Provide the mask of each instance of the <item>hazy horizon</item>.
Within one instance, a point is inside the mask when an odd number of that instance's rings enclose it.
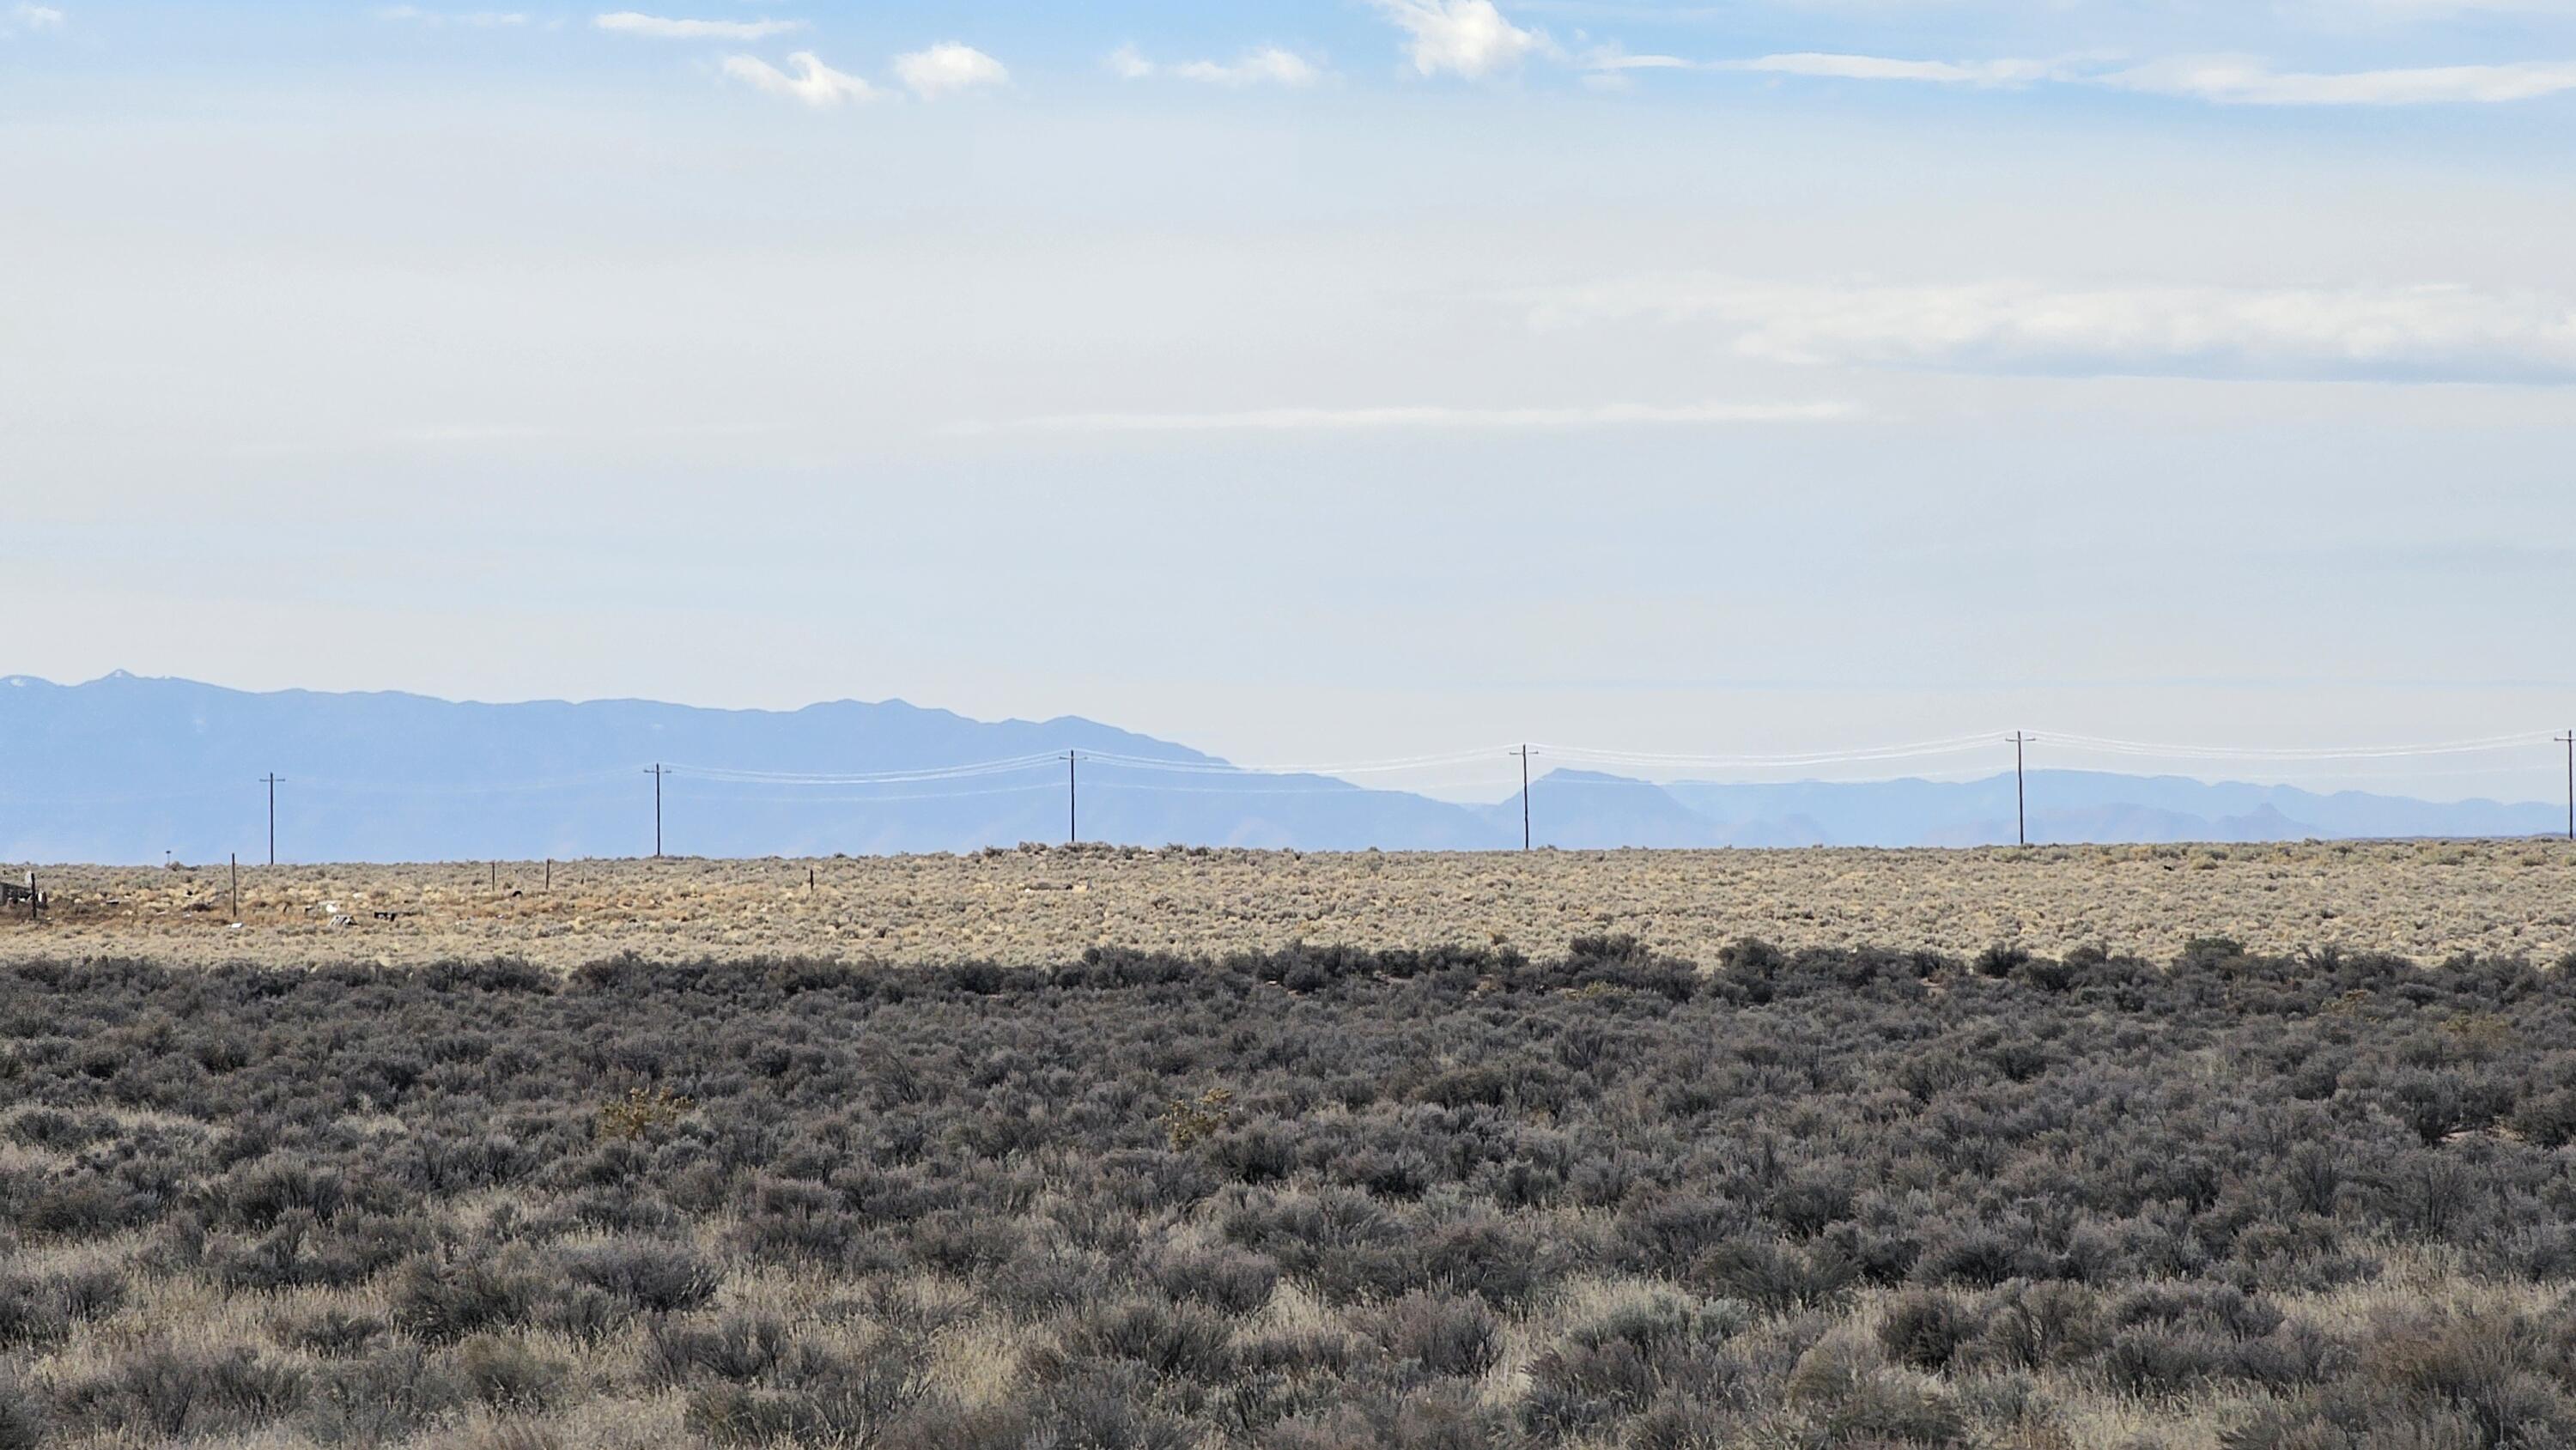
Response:
[[[1099,726],[1207,756],[1246,773],[1308,773],[1366,789],[1406,792],[1450,803],[1492,805],[1514,799],[1521,774],[1515,747],[1489,745],[1456,751],[1417,767],[1387,756],[1341,762],[1237,760],[1147,722],[1072,715],[977,717],[932,702],[843,696],[778,709],[716,706],[641,697],[470,699],[406,690],[339,692],[296,687],[264,692],[178,676],[144,676],[120,669],[86,681],[55,681],[27,674],[0,675],[0,688],[32,684],[72,690],[123,680],[168,683],[254,696],[373,694],[437,704],[482,707],[632,705],[744,715],[785,716],[847,705],[899,707],[978,726]],[[1532,780],[1567,771],[1668,786],[1759,787],[1975,784],[2014,777],[2010,737],[1997,734],[1981,742],[1851,760],[1717,761],[1642,757],[1592,743],[1529,745]],[[2138,782],[2185,781],[2207,786],[2305,790],[2324,795],[2355,792],[2442,804],[2492,803],[2558,809],[2565,797],[2549,792],[2414,792],[2335,782],[2343,762],[2260,761],[2156,763],[2159,758],[2088,749],[2081,741],[2052,739],[2043,732],[2029,732],[2029,777],[2096,777]],[[2466,758],[2488,760],[2503,754],[2546,756],[2549,763],[2526,773],[2556,783],[2565,764],[2564,742],[2534,738],[2466,751]],[[855,772],[872,768],[865,746],[852,746],[836,764]],[[759,762],[691,761],[720,770]],[[42,792],[17,791],[4,798],[43,801]],[[939,764],[966,766],[987,763],[962,756]],[[2427,774],[2426,768],[2399,761],[2398,768]],[[509,784],[506,770],[492,781]]]

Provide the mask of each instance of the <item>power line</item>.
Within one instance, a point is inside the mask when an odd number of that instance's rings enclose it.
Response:
[[[1991,733],[1904,744],[1782,754],[1696,754],[1662,753],[1548,745],[1531,746],[1534,753],[1586,762],[1680,769],[1770,768],[1865,762],[1935,756],[1989,748],[1994,740]]]
[[[1522,810],[1524,829],[1524,852],[1530,850],[1532,843],[1528,759],[1529,761],[1529,746],[1525,744],[1518,749],[1520,760]]]
[[[2054,732],[2029,737],[2070,748],[2101,753],[2162,758],[2285,762],[2415,758],[2442,755],[2487,753],[2532,746],[2546,740],[2554,743],[2558,737],[2529,733],[2434,743],[2345,747],[2231,747],[2130,741]]]
[[[309,790],[350,794],[449,796],[535,794],[600,784],[624,778],[622,768],[540,780],[446,785],[375,783],[327,779],[305,778],[300,780]]]
[[[267,787],[268,831],[268,862],[273,868],[276,864],[276,787],[283,779],[272,771],[262,779]]]
[[[718,798],[725,804],[843,804],[856,806],[942,800],[954,800],[1021,795],[1054,791],[1057,787],[1050,781],[1042,780],[1023,785],[974,790],[923,792],[888,795],[729,795]],[[1166,788],[1138,785],[1119,785],[1095,781],[1094,789],[1156,790]]]
[[[836,785],[895,784],[1021,772],[1047,766],[1063,757],[1053,752],[995,760],[901,770],[869,772],[774,772],[724,767],[673,765],[670,772],[709,780],[748,783]]]
[[[2571,728],[2567,734],[2554,738],[2556,743],[2564,744],[2568,750],[2568,840],[2576,843],[2576,728]]]
[[[665,781],[683,774],[704,782],[725,802],[864,806],[1025,794],[1046,790],[1042,771],[1064,762],[1068,844],[1079,844],[1079,764],[1086,758],[1096,764],[1095,789],[1212,796],[1348,795],[1372,788],[1347,776],[1411,774],[1407,789],[1442,789],[1420,783],[1422,776],[1444,776],[1451,791],[1501,784],[1487,772],[1499,756],[1516,760],[1525,850],[1534,849],[1534,758],[1596,768],[1606,773],[1568,785],[1653,787],[1693,783],[1695,773],[1768,771],[1941,758],[1991,750],[1999,739],[2015,748],[2016,841],[2028,845],[2029,747],[2047,745],[2062,754],[2273,766],[2289,781],[2378,780],[2424,776],[2504,776],[2531,769],[2501,757],[2546,743],[2565,750],[2568,838],[2576,842],[2576,727],[2563,734],[2529,732],[2460,739],[2347,746],[2238,746],[2137,740],[2069,732],[2015,730],[2007,735],[1953,736],[1882,745],[1783,753],[1685,753],[1537,744],[1328,763],[1256,766],[1207,757],[1175,758],[1074,750],[883,770],[783,771],[659,762],[644,770],[654,780],[654,856],[665,855]],[[297,777],[310,791],[350,794],[504,796],[568,790],[616,778],[614,771],[482,784],[439,785]],[[12,809],[81,807],[220,794],[220,789],[51,798],[0,794]],[[287,778],[273,770],[257,779],[266,789],[268,862],[277,864],[277,795]]]
[[[2010,739],[2015,749],[2016,812],[2018,843],[2024,847],[2028,846],[2026,799],[2026,780],[2024,766],[2024,754],[2027,736],[2017,730]]]
[[[1483,749],[1387,759],[1337,763],[1295,764],[1240,764],[1215,760],[1183,761],[1094,752],[1084,756],[1097,764],[1144,771],[1225,775],[1345,775],[1414,772],[1448,765],[1490,760],[1495,753],[1512,754],[1513,747],[1488,747]]]

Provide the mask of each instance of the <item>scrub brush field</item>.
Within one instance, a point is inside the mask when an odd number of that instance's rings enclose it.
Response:
[[[2576,1443],[2576,978],[2510,961],[2255,955],[2207,942],[2164,964],[2102,954],[1736,947],[1694,968],[1600,937],[1536,962],[1493,949],[1244,953],[1220,962],[1111,951],[1027,967],[607,962],[564,974],[522,965],[173,969],[118,962],[0,966],[0,1447],[429,1445],[464,1450],[638,1450],[665,1446],[1088,1450],[1614,1450],[2533,1450]]]

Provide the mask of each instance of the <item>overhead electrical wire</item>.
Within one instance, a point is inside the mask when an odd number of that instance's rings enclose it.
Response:
[[[1017,786],[959,791],[947,791],[884,795],[842,796],[820,795],[727,796],[722,799],[727,804],[836,804],[869,805],[909,801],[948,800],[1059,792],[1063,786],[1060,781],[1043,781]]]
[[[1298,794],[1339,792],[1345,786],[1321,783],[1356,776],[1425,774],[1513,761],[1525,747],[1531,759],[1663,773],[1795,769],[1938,758],[2000,748],[2011,736],[1995,731],[1884,745],[1783,753],[1680,753],[1531,743],[1355,761],[1278,764],[1144,756],[1128,752],[1069,750],[897,770],[834,772],[788,772],[687,764],[670,766],[675,775],[717,784],[820,790],[934,785],[1023,774],[1071,763],[1099,771],[1081,780],[1086,789],[1218,794]],[[2077,753],[2177,760],[2268,762],[2288,764],[2389,760],[2485,753],[2547,744],[2551,738],[2538,732],[2442,742],[2354,747],[2231,747],[2139,741],[2061,732],[2026,734],[2027,745],[2054,746]],[[1119,778],[1130,773],[1248,781],[1315,776],[1313,786],[1238,787],[1161,785]],[[988,791],[940,791],[904,796],[876,794],[842,797],[854,803],[1009,793],[1052,788],[1052,781]],[[494,791],[553,789],[606,776],[492,787]],[[812,794],[742,799],[817,800]]]
[[[1060,752],[944,766],[885,771],[836,773],[763,771],[726,767],[675,764],[668,768],[676,774],[710,780],[752,783],[830,785],[891,784],[1009,774],[1062,763],[1066,757]]]
[[[1129,769],[1209,775],[1341,775],[1416,772],[1448,765],[1485,762],[1509,756],[1516,747],[1498,746],[1483,749],[1353,762],[1294,764],[1242,764],[1213,760],[1171,760],[1112,753],[1078,752],[1080,761]]]
[[[1893,744],[1783,753],[1682,753],[1529,743],[1366,760],[1293,764],[1246,764],[1204,757],[1180,759],[1074,748],[968,762],[872,771],[782,771],[686,764],[667,766],[668,774],[708,786],[712,803],[869,806],[1076,791],[1233,796],[1344,796],[1371,789],[1467,793],[1507,785],[1550,789],[1708,784],[1710,774],[1767,772],[1948,759],[1991,750],[2004,770],[2017,764],[1999,758],[2016,741],[2041,753],[2018,763],[2046,768],[2050,755],[2274,767],[2282,778],[2318,784],[2521,774],[2530,767],[2512,764],[2439,764],[2567,744],[2567,737],[2536,731],[2442,741],[2330,747],[2227,746],[2135,740],[2078,733],[1994,731]],[[601,787],[629,779],[623,768],[543,779],[475,784],[374,783],[305,777],[297,788],[324,794],[494,797]],[[220,797],[232,793],[220,787],[80,797],[17,794],[0,786],[0,807],[15,811]],[[1528,765],[1541,760],[1599,771],[1580,783],[1528,777]],[[1923,769],[1923,779],[1947,778],[1979,766],[1962,761]],[[1410,776],[1373,787],[1353,777]]]
[[[622,768],[540,780],[481,784],[399,784],[356,782],[313,777],[292,782],[304,790],[365,794],[456,795],[469,794],[484,795],[529,794],[626,781],[629,773]]]
[[[1954,754],[1992,747],[2009,738],[1995,733],[1895,745],[1785,754],[1672,754],[1533,744],[1529,748],[1532,756],[1583,762],[1675,769],[1781,768],[1908,759]]]
[[[2539,732],[2432,743],[2346,747],[2230,747],[2143,742],[2052,732],[2030,735],[2031,742],[2053,744],[2085,752],[2162,758],[2263,761],[2327,761],[2417,758],[2431,756],[2486,753],[2551,744],[2551,738]]]

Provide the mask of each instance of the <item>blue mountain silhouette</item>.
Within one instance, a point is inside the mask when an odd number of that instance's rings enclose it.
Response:
[[[1468,805],[1317,777],[1244,772],[1182,745],[1079,718],[983,721],[900,702],[835,701],[791,711],[718,710],[636,700],[470,704],[401,693],[253,692],[121,673],[68,687],[22,676],[0,680],[0,861],[120,863],[265,857],[268,772],[282,775],[276,818],[281,859],[370,861],[642,855],[653,849],[653,763],[667,764],[662,831],[671,854],[734,856],[956,851],[1066,838],[1065,752],[1079,752],[1078,823],[1084,841],[1309,849],[1505,849],[1521,844],[1520,800]],[[1536,844],[1566,848],[1974,844],[2012,839],[2012,779],[1761,785],[1650,782],[1562,769],[1533,780],[1530,805]],[[2032,772],[2034,840],[2257,840],[2317,837],[2540,834],[2563,824],[2559,806],[2460,803],[2084,772]],[[993,760],[1023,763],[968,776],[945,771]]]

